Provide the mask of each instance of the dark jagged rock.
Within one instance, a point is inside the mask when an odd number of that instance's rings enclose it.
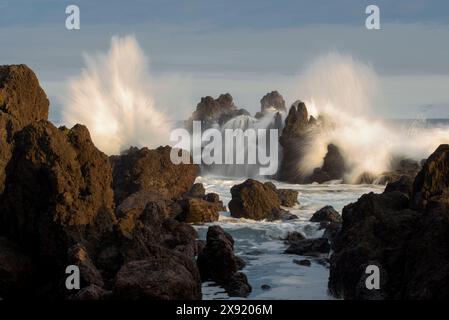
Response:
[[[48,119],[49,102],[45,93],[40,86],[37,78],[33,71],[25,65],[10,65],[6,66],[0,66],[0,162],[0,195],[4,190],[4,185],[6,177],[5,169],[12,156],[14,137],[16,133],[26,126],[34,122]]]
[[[437,149],[428,159],[425,163],[422,170],[418,174],[413,184],[412,203],[415,208],[423,210],[430,206],[434,206],[436,202],[449,204],[449,145],[445,144],[446,145],[440,145]]]
[[[339,233],[333,245],[334,252],[331,258],[329,288],[333,293],[346,299],[439,299],[444,300],[449,298],[449,258],[447,254],[449,250],[449,207],[445,195],[448,191],[447,177],[449,173],[445,167],[449,160],[449,145],[442,145],[429,158],[415,179],[411,200],[403,191],[387,190],[382,194],[365,194],[355,203],[349,205],[344,208],[342,229]],[[367,292],[363,284],[366,278],[365,267],[371,264],[378,266],[381,272],[381,291]]]
[[[116,203],[120,203],[128,196],[139,191],[148,191],[158,193],[168,198],[178,198],[188,191],[194,182],[199,171],[198,165],[194,164],[180,164],[176,165],[171,162],[170,157],[171,147],[165,146],[152,150],[145,148],[140,149],[132,148],[122,155],[110,157],[113,167],[113,185]]]
[[[306,239],[293,242],[290,245],[285,251],[284,253],[291,254],[303,255],[308,256],[313,256],[330,252],[330,245],[327,238],[317,238],[315,239]]]
[[[306,182],[314,182],[323,183],[331,180],[335,180],[342,179],[346,170],[346,166],[345,161],[343,157],[340,152],[338,147],[330,143],[327,148],[327,152],[323,160],[323,164],[321,168],[316,168],[310,177],[307,177]]]
[[[282,157],[278,174],[278,180],[294,183],[303,183],[305,178],[304,174],[299,170],[298,166],[304,155],[304,150],[310,141],[310,137],[313,133],[316,127],[315,122],[310,121],[307,109],[304,103],[300,101],[296,101],[291,107],[285,121],[285,125],[280,136],[279,141],[282,148]]]
[[[245,266],[243,260],[235,256],[234,251],[234,241],[232,237],[219,226],[213,226],[208,228],[207,237],[207,243],[204,249],[199,253],[197,261],[201,276],[203,281],[212,280],[223,286],[227,290],[228,294],[246,297],[251,291],[251,287],[248,283],[246,276],[238,271]]]
[[[312,222],[326,222],[337,223],[341,223],[342,220],[340,214],[331,206],[325,206],[313,214],[313,215],[310,220]]]
[[[152,248],[153,255],[144,260],[132,261],[124,265],[117,274],[112,296],[113,299],[140,300],[196,300],[201,299],[201,294],[200,277],[195,263],[184,255],[175,253],[166,249],[160,248]]]
[[[216,124],[222,125],[231,119],[237,116],[242,115],[249,115],[248,111],[244,109],[237,109],[230,94],[226,93],[221,95],[216,99],[210,96],[202,97],[191,117],[186,122],[186,127],[191,131],[193,127],[193,121],[201,121],[202,128],[205,129],[209,128]]]
[[[67,132],[62,132],[47,121],[39,121],[28,126],[16,135],[13,157],[8,166],[5,191],[0,200],[1,232],[29,252],[34,264],[45,263],[45,274],[41,276],[42,280],[52,276],[53,269],[64,270],[67,265],[67,250],[77,243],[87,243],[89,252],[95,252],[101,245],[102,239],[110,235],[115,221],[111,169],[108,158],[93,145],[88,130],[79,124]]]
[[[261,118],[266,113],[268,109],[272,108],[277,111],[284,112],[286,112],[285,100],[283,99],[282,95],[280,95],[278,91],[273,91],[269,93],[268,93],[260,100],[261,106],[261,111],[256,114],[256,118]]]
[[[155,150],[133,149],[125,156],[114,157],[118,205],[115,213],[111,162],[108,158],[93,145],[87,128],[79,124],[70,129],[63,127],[58,129],[45,120],[48,114],[48,101],[32,72],[24,66],[0,67],[0,170],[0,296],[7,299],[19,297],[88,300],[109,298],[114,287],[116,297],[126,290],[126,283],[140,282],[144,273],[150,269],[155,278],[145,277],[148,285],[156,281],[157,275],[168,282],[152,293],[150,298],[167,299],[187,298],[196,299],[201,297],[201,282],[198,269],[194,259],[198,252],[196,232],[190,225],[173,220],[183,209],[171,197],[177,198],[191,188],[198,170],[198,166],[173,166],[169,160],[170,147]],[[66,268],[70,264],[77,265],[81,272],[81,290],[75,294],[65,288]],[[116,273],[134,260],[143,261],[143,269],[134,276],[116,277]],[[129,298],[149,298],[137,288]]]
[[[235,272],[224,285],[224,287],[229,296],[234,297],[246,297],[251,293],[252,289],[245,274],[241,272]]]
[[[406,175],[402,175],[399,179],[393,182],[388,183],[385,189],[385,192],[391,192],[398,191],[409,196],[411,195],[413,187],[413,180],[410,176]]]
[[[413,181],[420,170],[421,166],[416,160],[398,158],[392,160],[391,167],[391,171],[383,173],[379,177],[375,177],[374,181],[379,184],[384,185],[398,181],[401,177],[405,176],[409,179]]]

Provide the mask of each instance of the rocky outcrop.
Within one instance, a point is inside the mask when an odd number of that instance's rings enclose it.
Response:
[[[383,173],[381,175],[372,177],[371,181],[368,181],[368,183],[375,183],[379,184],[384,185],[398,181],[402,177],[406,176],[409,180],[414,180],[421,168],[421,166],[416,160],[400,158],[396,158],[392,160],[390,166],[391,170]]]
[[[228,121],[232,118],[241,115],[250,115],[245,109],[238,109],[235,105],[233,101],[233,97],[228,93],[222,94],[216,99],[210,96],[202,97],[191,117],[186,122],[186,127],[191,131],[193,127],[193,121],[201,121],[202,128],[203,130],[211,127],[215,124],[222,125]]]
[[[173,219],[183,210],[176,200],[192,187],[198,170],[198,166],[174,166],[169,159],[170,147],[162,147],[156,150],[132,149],[125,155],[114,157],[114,176],[109,158],[94,146],[86,127],[77,125],[70,129],[56,127],[46,120],[48,112],[48,102],[33,73],[24,66],[0,67],[0,143],[2,147],[1,159],[0,226],[0,297],[8,299],[19,297],[86,300],[115,298],[170,299],[201,299],[201,283],[195,257],[198,253],[197,234],[191,226]],[[72,264],[78,266],[81,274],[81,291],[67,290],[64,284],[66,267]],[[128,297],[123,295],[129,288],[129,283],[141,283],[145,288],[135,288]],[[139,267],[133,277],[128,271],[134,260]],[[157,286],[159,291],[144,291],[161,279],[165,280]],[[114,198],[113,184],[117,192]],[[213,196],[209,196],[211,200],[218,200]]]
[[[313,215],[310,220],[312,222],[326,222],[337,223],[341,223],[341,217],[339,213],[331,206],[325,206],[313,214]]]
[[[271,221],[281,219],[289,219],[297,217],[292,215],[286,211],[281,209],[281,202],[277,193],[273,188],[272,183],[264,184],[256,180],[248,179],[241,184],[236,185],[231,188],[231,192],[232,198],[228,205],[232,216],[236,218],[244,218],[258,220],[263,220],[265,219]]]
[[[251,287],[247,280],[246,275],[237,271],[243,268],[245,264],[242,259],[235,256],[234,251],[234,241],[232,237],[219,226],[213,226],[208,228],[207,237],[207,242],[205,248],[199,253],[197,261],[198,265],[203,281],[212,280],[223,286],[230,296],[239,296],[246,297],[251,291]]]
[[[271,110],[271,112],[286,112],[287,110],[286,111],[285,101],[282,96],[278,91],[272,91],[263,96],[263,97],[260,101],[261,107],[261,111],[256,114],[255,116],[256,118],[260,118],[264,116],[267,112],[269,110]]]
[[[179,198],[190,189],[195,180],[199,170],[198,164],[180,164],[176,165],[171,162],[170,157],[171,147],[165,146],[152,150],[145,148],[140,149],[132,148],[120,156],[114,156],[110,157],[113,168],[113,187],[115,194],[115,199],[117,203],[121,203],[124,199],[134,193],[142,191],[156,192],[167,198]]]
[[[440,204],[449,204],[449,145],[440,145],[436,151],[431,155],[425,163],[422,170],[418,174],[413,185],[413,193],[412,198],[413,206],[417,209],[425,210],[429,207],[436,206]]]
[[[448,270],[449,260],[447,253],[449,249],[449,208],[444,195],[448,192],[447,177],[448,173],[443,165],[449,161],[448,145],[441,145],[427,161],[415,180],[411,197],[400,191],[393,190],[378,194],[365,194],[356,202],[345,207],[342,214],[343,220],[342,227],[333,244],[334,253],[331,257],[329,288],[335,295],[348,299],[449,299],[449,274]],[[364,285],[367,275],[365,271],[368,264],[379,267],[381,279],[381,289],[368,291]]]
[[[280,163],[280,167],[278,171],[278,180],[294,183],[303,183],[306,177],[299,169],[299,164],[304,155],[305,150],[304,150],[310,141],[310,137],[316,128],[316,121],[311,117],[309,117],[306,105],[300,101],[296,101],[291,107],[285,121],[285,125],[280,136],[279,141],[282,148],[282,158]]]
[[[306,178],[306,182],[310,183],[315,182],[322,183],[333,180],[338,180],[343,179],[346,168],[346,164],[344,159],[340,152],[339,148],[333,144],[329,144],[327,148],[327,152],[324,158],[322,167],[315,168],[311,176]]]
[[[139,300],[194,300],[201,299],[200,275],[194,261],[181,254],[176,254],[166,249],[160,248],[152,250],[153,254],[144,260],[131,261],[122,266],[120,270],[117,274],[115,284],[113,290],[112,299]]]
[[[0,195],[4,190],[4,185],[6,177],[6,167],[11,158],[12,154],[15,133],[31,123],[48,118],[49,102],[45,93],[40,86],[37,78],[33,71],[25,65],[10,65],[8,66],[0,66],[0,164]]]
[[[115,220],[111,169],[107,156],[95,148],[85,127],[78,125],[69,130],[57,128],[47,121],[39,121],[28,126],[16,135],[14,153],[7,170],[6,187],[0,201],[1,232],[37,257],[46,257],[53,267],[61,267],[67,265],[66,256],[68,249],[77,243],[89,242],[90,249],[94,251],[100,246],[102,237],[107,237],[112,231]]]

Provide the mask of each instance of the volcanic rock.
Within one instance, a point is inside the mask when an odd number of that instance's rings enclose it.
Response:
[[[414,207],[418,209],[424,210],[431,206],[435,206],[437,202],[449,204],[449,145],[445,144],[446,145],[440,145],[437,149],[427,160],[424,165],[422,170],[417,175],[413,185],[412,202]]]
[[[449,207],[446,195],[449,190],[447,177],[449,173],[446,168],[449,161],[449,145],[441,145],[428,159],[415,179],[410,201],[408,195],[400,190],[387,190],[382,194],[365,194],[355,203],[346,206],[343,210],[343,221],[342,228],[334,242],[330,269],[329,288],[332,293],[346,299],[442,299],[449,299],[449,258],[447,254],[449,250]],[[363,285],[366,278],[365,268],[369,265],[377,265],[381,272],[381,291],[367,292]]]
[[[259,118],[263,116],[267,111],[267,110],[271,108],[277,111],[284,112],[286,112],[285,101],[278,91],[273,91],[269,93],[268,93],[260,100],[261,106],[261,111],[256,114],[256,118]]]
[[[49,102],[45,93],[40,86],[37,78],[33,71],[25,65],[9,65],[7,66],[0,66],[0,160],[0,195],[4,190],[4,185],[6,177],[5,169],[12,156],[14,138],[14,134],[26,126],[34,122],[48,119],[48,114]]]
[[[201,199],[184,199],[182,203],[183,210],[181,214],[177,216],[177,219],[189,223],[204,223],[217,221],[219,217],[219,211],[223,209],[221,203],[217,202],[211,202]]]
[[[197,261],[201,276],[203,281],[212,280],[223,286],[227,291],[229,295],[246,296],[251,292],[251,287],[248,283],[246,276],[237,271],[245,266],[243,260],[235,256],[234,251],[234,241],[232,237],[219,226],[212,226],[208,228],[207,237],[207,243],[204,249],[199,253]]]
[[[343,157],[340,152],[338,147],[330,143],[327,148],[327,152],[323,160],[323,164],[321,168],[316,168],[311,176],[305,180],[310,183],[313,182],[323,183],[331,180],[335,180],[342,179],[346,169],[345,161]]]
[[[171,162],[170,157],[171,147],[165,146],[152,150],[145,148],[140,149],[132,148],[120,156],[114,156],[110,157],[113,167],[113,187],[115,194],[116,203],[121,203],[125,198],[134,193],[140,191],[156,192],[167,198],[179,198],[191,188],[199,171],[198,165],[194,164],[180,164],[176,165]]]
[[[232,200],[229,203],[229,208],[233,217],[238,218],[245,218],[257,220],[269,219],[270,220],[280,216],[280,207],[281,203],[277,194],[271,187],[252,179],[248,179],[241,184],[235,185],[231,189]]]
[[[298,204],[298,191],[290,189],[277,189],[277,193],[280,200],[282,206],[288,207],[292,207]]]
[[[330,244],[326,238],[317,238],[315,239],[306,239],[293,242],[291,244],[285,251],[284,253],[291,254],[303,255],[308,256],[313,256],[326,253],[329,253],[330,249]]]
[[[200,275],[194,261],[181,254],[177,254],[166,249],[160,248],[152,248],[153,255],[144,260],[132,261],[125,264],[117,274],[112,297],[113,299],[140,300],[196,300],[201,299]]]
[[[313,215],[310,220],[312,222],[324,222],[341,223],[342,220],[340,214],[331,206],[325,206],[313,214]]]

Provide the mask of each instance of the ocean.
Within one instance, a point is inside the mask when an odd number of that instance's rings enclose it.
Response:
[[[314,212],[327,205],[331,205],[340,213],[345,205],[355,201],[363,194],[370,192],[380,193],[384,191],[384,186],[374,185],[351,185],[335,183],[302,185],[281,183],[277,181],[271,181],[279,188],[287,188],[299,191],[298,199],[300,204],[293,208],[285,208],[299,217],[297,220],[270,222],[231,218],[229,211],[220,212],[220,217],[218,222],[195,226],[200,238],[205,240],[208,227],[217,224],[232,235],[235,241],[235,253],[244,259],[247,264],[242,271],[246,274],[253,290],[247,299],[307,299],[322,300],[334,298],[328,294],[327,285],[329,270],[320,258],[313,258],[282,253],[288,246],[280,239],[292,231],[299,231],[309,238],[322,236],[323,230],[319,230],[319,223],[308,222]],[[196,182],[203,183],[207,192],[214,192],[220,195],[220,198],[226,206],[231,199],[230,188],[234,185],[242,182],[246,179],[231,179],[226,177],[212,176],[203,176],[197,178]],[[222,288],[211,282],[205,282],[203,286],[203,299],[231,299]],[[293,259],[310,259],[312,263],[310,267],[297,265]],[[263,290],[261,285],[268,285],[271,289]]]

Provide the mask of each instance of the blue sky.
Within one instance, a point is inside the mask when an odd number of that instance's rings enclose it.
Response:
[[[255,112],[260,98],[268,91],[276,89],[283,93],[289,104],[301,97],[301,90],[295,86],[295,81],[316,56],[335,51],[350,55],[373,66],[380,77],[385,97],[384,102],[379,108],[379,114],[386,117],[415,118],[424,112],[426,117],[449,117],[449,1],[349,1],[269,1],[265,0],[191,1],[122,1],[0,0],[0,64],[26,63],[36,71],[52,101],[52,117],[57,120],[66,79],[79,73],[83,65],[82,53],[108,50],[111,36],[134,34],[150,60],[153,75],[160,84],[156,99],[167,108],[175,104],[180,111],[179,118],[188,115],[202,96],[229,92],[233,94],[237,103]],[[368,3],[380,6],[382,31],[368,31],[364,26],[366,16],[364,12]],[[76,3],[81,9],[81,31],[67,31],[65,27],[65,6]]]

